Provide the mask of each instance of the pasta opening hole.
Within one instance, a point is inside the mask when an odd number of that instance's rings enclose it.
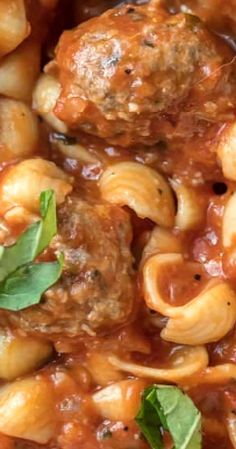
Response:
[[[181,306],[187,303],[193,299],[193,297],[197,296],[204,287],[207,281],[205,273],[201,267],[194,263],[183,263],[180,265],[163,267],[162,274],[161,273],[159,287],[164,298],[166,302],[174,306]]]
[[[227,184],[223,182],[216,182],[212,185],[212,189],[215,194],[219,196],[223,195],[227,192],[228,188]]]

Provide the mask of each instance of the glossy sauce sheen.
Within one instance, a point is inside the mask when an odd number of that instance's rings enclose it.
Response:
[[[0,435],[0,449],[148,449],[148,444],[144,440],[134,420],[130,419],[116,421],[102,418],[92,403],[92,394],[113,380],[118,381],[133,378],[127,373],[116,371],[115,378],[109,379],[108,367],[101,368],[105,378],[101,380],[95,369],[101,362],[95,358],[100,354],[116,354],[122,359],[154,367],[167,367],[181,346],[166,342],[160,338],[158,329],[150,319],[159,318],[144,306],[141,275],[137,269],[144,246],[155,224],[148,220],[142,220],[126,207],[124,212],[114,206],[104,212],[108,217],[100,221],[93,217],[95,206],[89,212],[94,223],[88,235],[80,233],[85,223],[79,223],[76,236],[74,224],[70,229],[65,223],[66,214],[61,205],[61,224],[63,236],[72,248],[75,239],[89,240],[90,251],[96,255],[97,270],[107,277],[108,289],[116,282],[125,290],[126,306],[129,313],[123,315],[123,303],[115,327],[112,322],[101,321],[97,335],[93,333],[74,336],[68,321],[61,321],[59,331],[53,327],[54,317],[66,315],[66,305],[56,304],[48,322],[50,338],[54,343],[56,351],[49,363],[40,370],[40,374],[53,386],[56,399],[56,427],[52,442],[42,446],[31,442]],[[197,120],[193,117],[180,120],[178,133],[172,132],[172,123],[176,120],[183,103],[174,103],[177,113],[170,119],[173,97],[170,103],[160,106],[166,110],[158,119],[165,132],[157,140],[155,124],[151,123],[152,135],[145,146],[145,136],[140,137],[139,129],[131,125],[128,134],[120,138],[118,133],[126,127],[125,121],[119,124],[115,116],[118,137],[113,135],[114,127],[109,127],[93,106],[88,106],[88,117],[99,126],[92,130],[92,136],[84,133],[86,126],[82,126],[83,130],[75,129],[79,104],[65,105],[66,87],[57,106],[57,115],[71,126],[71,134],[94,156],[97,162],[84,164],[60,154],[53,143],[49,144],[53,130],[43,123],[40,124],[41,136],[37,154],[53,161],[76,180],[73,194],[80,195],[82,215],[88,213],[86,201],[92,204],[101,201],[98,185],[100,175],[105,167],[120,161],[136,161],[144,163],[170,178],[174,176],[185,184],[193,188],[204,213],[204,218],[200,227],[194,231],[184,231],[174,228],[172,232],[181,242],[185,258],[202,266],[197,270],[178,267],[168,272],[163,272],[161,288],[166,301],[173,305],[183,305],[198,294],[210,278],[218,277],[228,281],[236,290],[236,258],[233,264],[222,245],[222,220],[223,208],[236,188],[236,183],[225,179],[218,164],[215,149],[216,141],[224,131],[227,124],[235,119],[235,106],[224,104],[224,95],[229,99],[236,88],[226,95],[223,88],[214,92],[214,80],[209,79],[200,91],[190,92],[190,100],[193,116],[200,106],[207,92],[212,92],[207,100],[220,106],[214,119],[208,120],[204,117]],[[227,433],[225,417],[228,410],[236,410],[236,387],[235,380],[222,384],[205,384],[197,386],[197,379],[195,384],[187,387],[187,391],[203,414],[203,449],[233,449]],[[236,336],[234,329],[220,341],[207,345],[211,365],[226,363],[236,363]],[[49,337],[41,328],[34,323],[30,314],[26,311],[14,316],[3,311],[0,318],[1,323],[8,322],[12,330],[17,333],[18,325],[31,335]],[[215,35],[216,47],[220,49],[221,60],[216,62],[216,68],[206,67],[210,59],[203,60],[202,71],[211,72],[226,63],[226,87],[233,66],[234,50],[227,45],[224,38]],[[113,7],[117,2],[98,0],[76,2],[76,23],[86,20],[91,16],[100,14],[109,7]],[[69,16],[64,20],[67,3],[62,1],[61,8],[52,21],[59,29],[55,36],[48,36],[44,51],[46,62],[50,47],[64,28],[74,25]],[[210,15],[210,28],[223,35],[229,33],[227,11],[221,21],[215,20],[210,13],[215,8],[209,0],[210,10],[197,6],[196,13],[206,21]],[[130,18],[118,18],[117,33],[124,33],[124,39],[128,39],[141,26],[139,21],[130,26]],[[116,247],[110,254],[106,246],[114,237],[123,241],[124,248],[131,242],[132,256],[124,249],[123,258],[115,253]],[[65,36],[59,49],[59,65],[66,62],[66,56],[71,30]],[[171,11],[179,12],[183,4],[194,10],[193,2],[166,1]],[[113,81],[114,85],[122,83],[124,90],[129,88],[123,65]],[[113,274],[106,275],[108,268],[103,265],[102,254],[107,251],[108,263],[112,264],[116,256],[118,261]],[[13,238],[21,233],[25,226],[16,226],[11,229]],[[32,10],[33,23],[32,28],[41,39],[42,33],[34,24],[36,12]],[[236,39],[236,18],[228,39]],[[104,27],[111,25],[109,12],[102,20]],[[8,164],[3,163],[1,167],[1,180],[7,172]],[[141,109],[144,92],[140,90],[137,95]],[[37,324],[44,320],[44,315],[34,315]],[[116,269],[124,272],[118,281],[114,274]],[[217,11],[226,5],[223,1],[218,0]],[[48,307],[43,305],[45,314],[52,308],[50,301]],[[144,386],[153,383],[151,379],[142,380]],[[106,143],[97,136],[110,138],[110,143]],[[200,37],[200,42],[205,42],[205,30]],[[80,277],[72,282],[83,282],[83,272]],[[100,275],[93,270],[95,278]],[[134,296],[134,305],[129,299]],[[98,248],[96,236],[101,244]],[[72,318],[77,314],[75,307]],[[50,252],[43,257],[50,258]],[[132,230],[127,220],[131,220]],[[127,228],[121,230],[121,224]],[[236,4],[232,10],[236,12]],[[93,289],[88,294],[93,295]]]

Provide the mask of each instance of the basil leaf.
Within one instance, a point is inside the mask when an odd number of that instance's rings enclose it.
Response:
[[[164,445],[162,436],[163,430],[167,430],[170,434],[173,440],[174,445],[174,449],[201,449],[201,417],[200,413],[190,398],[177,387],[165,385],[154,385],[145,390],[141,407],[137,416],[136,421],[145,437],[149,443],[152,449],[164,449]]]
[[[39,303],[42,295],[48,288],[55,284],[61,275],[64,260],[61,254],[56,262],[46,263],[32,263],[35,259],[50,243],[57,230],[56,203],[55,193],[50,189],[41,193],[40,198],[40,206],[41,220],[31,225],[18,239],[15,244],[9,247],[0,246],[0,308],[15,311],[21,310],[33,305]]]
[[[0,246],[0,282],[4,280],[7,276],[13,272],[18,268],[33,261],[49,244],[52,238],[57,232],[56,207],[55,193],[51,190],[42,192],[40,196],[40,211],[43,218],[30,226],[18,239],[14,245],[7,247]]]
[[[141,429],[143,434],[149,443],[152,449],[162,449],[163,447],[161,431],[162,424],[159,418],[159,414],[156,411],[152,404],[154,398],[149,400],[143,397],[142,405],[138,414],[136,418],[136,421]],[[155,395],[155,391],[153,388],[153,392],[149,394]]]
[[[0,308],[15,311],[22,310],[39,302],[43,293],[50,287],[57,282],[61,275],[63,264],[63,257],[61,254],[56,262],[31,264],[26,265],[17,269],[13,274],[9,275],[5,281],[0,286]]]
[[[41,231],[37,249],[36,248],[36,253],[35,257],[41,253],[50,243],[52,239],[55,235],[57,231],[57,227],[56,204],[56,199],[54,191],[50,190],[42,192],[40,196],[40,210],[42,218],[41,223]]]

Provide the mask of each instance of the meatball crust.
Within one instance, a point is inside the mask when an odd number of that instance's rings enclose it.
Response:
[[[62,90],[55,108],[55,114],[72,128],[76,128],[105,139],[111,143],[127,146],[139,143],[153,144],[170,130],[164,125],[178,122],[181,112],[186,111],[196,117],[205,115],[213,121],[216,115],[229,107],[229,100],[232,96],[231,76],[232,68],[226,65],[232,57],[231,50],[208,32],[199,19],[191,15],[183,14],[171,15],[162,9],[147,5],[138,7],[128,5],[117,9],[111,9],[100,16],[82,24],[75,29],[63,33],[57,48],[56,63]],[[220,99],[217,104],[209,109],[212,97]]]
[[[63,252],[65,260],[63,274],[58,283],[46,292],[40,304],[18,312],[7,312],[7,316],[3,316],[4,324],[7,320],[9,324],[28,332],[37,332],[45,335],[58,334],[70,337],[76,337],[84,334],[95,335],[97,331],[107,332],[126,321],[132,311],[134,291],[133,286],[132,256],[129,247],[132,235],[128,214],[118,207],[107,204],[89,204],[72,195],[58,210],[58,234],[54,239],[50,248],[55,252]]]

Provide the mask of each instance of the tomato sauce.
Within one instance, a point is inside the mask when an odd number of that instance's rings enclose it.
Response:
[[[59,153],[52,141],[53,130],[45,123],[40,123],[41,135],[37,154],[53,161],[66,172],[75,178],[75,190],[83,199],[95,201],[100,199],[98,180],[104,168],[116,162],[125,161],[141,162],[159,171],[168,179],[173,177],[193,188],[204,213],[204,221],[198,230],[182,231],[176,228],[172,231],[184,248],[184,260],[182,264],[162,273],[161,289],[166,302],[177,307],[186,304],[199,294],[210,278],[220,278],[228,281],[236,290],[236,258],[233,262],[222,246],[222,218],[225,205],[236,187],[236,183],[225,179],[217,161],[215,146],[227,123],[236,118],[230,112],[230,117],[223,117],[216,123],[199,122],[197,135],[192,134],[192,121],[183,123],[179,134],[189,136],[184,140],[180,137],[160,140],[157,144],[146,146],[141,144],[128,148],[106,143],[97,137],[74,131],[69,134],[94,157],[97,162],[85,164]],[[181,345],[165,342],[159,335],[166,321],[154,311],[148,311],[144,303],[141,275],[138,270],[143,249],[154,226],[151,221],[138,218],[134,212],[125,208],[130,217],[133,231],[132,252],[136,275],[137,292],[134,312],[126,323],[113,331],[100,336],[87,336],[71,338],[53,336],[55,352],[50,362],[38,372],[53,385],[56,401],[56,430],[52,442],[42,446],[36,443],[0,436],[0,449],[7,449],[118,449],[149,449],[147,444],[134,420],[115,421],[101,418],[92,401],[92,395],[102,387],[111,383],[106,367],[102,368],[105,385],[100,382],[99,374],[94,374],[91,360],[96,354],[115,355],[126,361],[159,368],[171,366],[172,360],[181,349]],[[186,386],[187,391],[203,414],[203,449],[233,449],[227,433],[225,416],[228,410],[236,407],[236,389],[235,378],[225,384]],[[56,13],[52,12],[46,21],[39,18],[39,10],[29,2],[30,19],[36,39],[44,41],[44,62],[48,61],[56,40],[63,30],[100,14],[109,8],[115,6],[120,2],[111,0],[92,0],[88,1],[61,2]],[[204,9],[198,0],[195,12],[194,2],[166,1],[170,9],[174,13],[182,7],[190,8],[206,21],[216,33],[228,36],[230,23],[230,39],[235,39],[236,17],[228,17],[231,10],[229,5],[221,22],[220,11]],[[236,363],[236,330],[232,331],[221,340],[207,345],[211,366],[226,363]],[[16,238],[24,229],[24,225],[11,225],[10,232],[11,238]],[[130,374],[117,371],[117,380],[134,378]],[[1,181],[7,172],[9,164],[3,163],[1,167]],[[44,254],[43,258],[50,259],[50,252]],[[165,449],[171,447],[167,438]],[[153,379],[145,379],[148,386]],[[224,8],[222,2],[218,0],[219,7]]]

